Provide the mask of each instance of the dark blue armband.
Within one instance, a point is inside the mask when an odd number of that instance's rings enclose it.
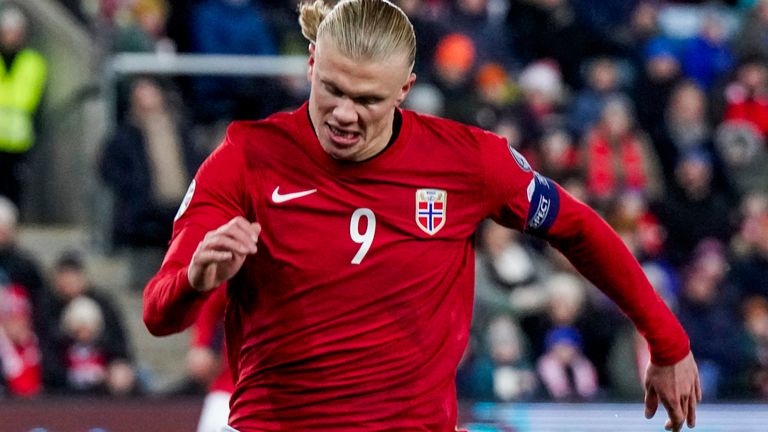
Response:
[[[554,223],[559,212],[560,202],[560,197],[558,189],[553,181],[535,172],[534,177],[528,187],[527,191],[530,202],[526,226],[526,232],[538,236],[544,236]]]

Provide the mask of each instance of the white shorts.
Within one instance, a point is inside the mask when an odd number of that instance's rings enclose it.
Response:
[[[198,423],[197,432],[221,432],[223,427],[227,425],[229,414],[229,401],[232,393],[220,391],[215,391],[206,395]]]

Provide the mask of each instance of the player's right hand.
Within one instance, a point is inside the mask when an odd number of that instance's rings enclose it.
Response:
[[[248,222],[245,218],[238,216],[216,230],[208,232],[197,248],[193,256],[187,272],[191,286],[199,291],[210,291],[232,277],[240,270],[247,256],[257,253],[258,237],[261,231],[261,224]]]

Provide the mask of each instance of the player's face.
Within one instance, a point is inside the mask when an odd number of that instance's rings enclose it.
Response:
[[[322,147],[332,157],[339,160],[360,161],[370,158],[385,148],[391,136],[395,109],[405,98],[416,77],[411,73],[406,54],[396,55],[382,61],[357,61],[340,54],[333,41],[323,38],[315,45],[310,45],[310,53],[308,75],[311,85],[309,104],[310,117]]]

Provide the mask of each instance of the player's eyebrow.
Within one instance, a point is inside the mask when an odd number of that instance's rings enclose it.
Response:
[[[320,82],[325,86],[334,91],[349,97],[350,98],[356,100],[370,100],[376,102],[386,99],[386,97],[382,95],[374,93],[366,93],[356,94],[345,91],[342,89],[332,81],[327,79],[321,79]]]

